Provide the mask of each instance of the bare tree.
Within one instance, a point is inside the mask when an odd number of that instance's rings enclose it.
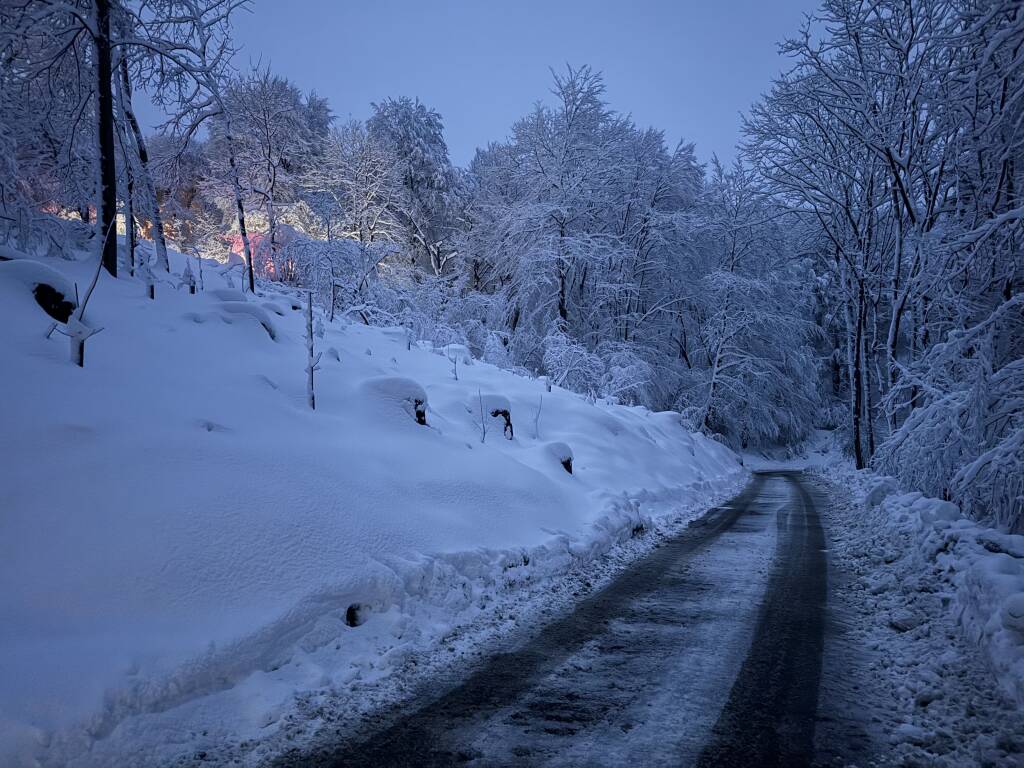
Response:
[[[234,50],[230,35],[230,20],[233,13],[248,6],[248,0],[147,0],[136,15],[138,34],[121,42],[156,54],[139,60],[139,77],[157,103],[171,110],[171,116],[163,128],[176,135],[183,150],[209,120],[219,119],[223,127],[224,147],[228,162],[227,179],[231,189],[246,266],[246,279],[250,292],[256,291],[253,255],[246,224],[244,199],[238,160],[233,116],[228,108],[225,96],[230,74],[230,61]]]
[[[307,379],[307,401],[310,408],[315,410],[316,404],[314,382],[314,372],[319,369],[319,362],[323,353],[315,353],[314,348],[313,303],[313,295],[311,291],[307,293],[306,322],[306,333],[305,338],[307,354],[307,363],[306,367]]]
[[[131,78],[129,72],[130,45],[122,45],[119,58],[117,87],[115,91],[118,97],[118,109],[123,118],[122,132],[123,136],[122,142],[126,146],[132,146],[139,163],[139,173],[144,184],[148,208],[147,212],[152,219],[152,228],[157,268],[170,272],[160,203],[150,167],[150,159],[147,144],[133,107]],[[122,36],[127,37],[131,36],[122,30]],[[122,24],[129,24],[127,17]],[[126,159],[126,167],[130,163]]]
[[[487,421],[488,417],[485,410],[481,391],[478,389],[478,412],[479,424],[481,432],[481,444],[484,444],[486,440],[487,430]]]

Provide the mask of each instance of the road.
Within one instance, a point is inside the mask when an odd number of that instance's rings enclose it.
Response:
[[[827,561],[815,490],[795,472],[757,473],[746,489],[732,501],[713,510],[580,603],[576,609],[505,652],[490,657],[463,680],[437,681],[433,694],[423,694],[420,704],[393,711],[383,719],[384,727],[361,742],[342,745],[305,763],[338,767],[367,766],[643,765],[648,766],[811,766],[826,620]]]

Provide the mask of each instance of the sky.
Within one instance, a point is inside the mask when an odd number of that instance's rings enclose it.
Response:
[[[528,112],[537,101],[550,99],[551,69],[588,64],[605,75],[607,101],[616,111],[631,114],[637,125],[662,129],[672,144],[681,139],[696,142],[698,156],[706,162],[714,152],[724,160],[732,159],[739,134],[740,116],[770,85],[771,79],[789,64],[777,51],[777,43],[798,30],[805,14],[814,11],[818,0],[502,0],[292,0],[253,0],[251,12],[239,14],[235,21],[236,39],[243,47],[235,62],[241,68],[257,61],[290,78],[303,90],[313,89],[327,98],[338,118],[366,118],[373,102],[400,95],[416,97],[443,115],[451,160],[466,166],[479,146],[507,137],[514,121]]]

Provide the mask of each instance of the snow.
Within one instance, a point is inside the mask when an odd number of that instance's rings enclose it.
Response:
[[[0,263],[0,336],[3,482],[0,495],[0,764],[86,765],[160,763],[189,752],[203,730],[223,740],[261,738],[304,691],[373,685],[411,655],[480,615],[482,603],[521,585],[541,584],[628,541],[637,526],[697,505],[715,488],[729,487],[746,474],[731,450],[682,429],[676,415],[596,402],[493,367],[456,350],[457,380],[446,348],[407,347],[405,331],[323,321],[316,412],[307,408],[302,300],[268,288],[259,298],[240,294],[211,264],[203,269],[206,292],[162,289],[151,302],[139,282],[102,275],[85,319],[105,331],[87,342],[85,369],[69,364],[64,339],[44,337],[52,321],[32,299],[24,274],[85,284],[92,265],[84,260]],[[516,426],[515,440],[502,439],[501,426],[480,443],[479,414],[468,409],[481,392],[506,401]],[[427,426],[419,425],[410,409],[422,393]],[[186,260],[172,252],[172,269],[180,274]],[[572,457],[573,475],[558,463]]]
[[[43,263],[21,259],[0,262],[0,281],[11,283],[19,283],[30,291],[40,284],[49,285],[62,295],[65,300],[74,304],[76,294],[74,284],[70,281],[59,271]],[[0,251],[0,255],[14,253],[9,247],[5,247]]]
[[[833,486],[833,501],[825,520],[837,573],[831,602],[854,613],[838,619],[854,648],[868,656],[862,678],[871,681],[875,690],[858,690],[850,705],[872,713],[872,722],[898,764],[958,765],[971,764],[1021,765],[1024,749],[1020,736],[1024,729],[1024,636],[1018,623],[1024,603],[1024,537],[990,529],[964,518],[953,503],[901,491],[894,479],[852,470],[836,461],[818,470],[843,487]]]
[[[753,471],[794,470],[814,469],[831,466],[842,460],[836,447],[834,432],[818,429],[812,431],[806,439],[797,445],[746,451],[742,454],[744,466]]]
[[[951,611],[969,640],[983,649],[999,684],[1020,706],[1024,706],[1024,635],[1013,625],[1013,611],[1024,599],[1024,536],[1004,534],[963,518],[955,505],[945,501],[927,498],[918,493],[888,495],[876,508],[890,528],[912,530],[922,568],[932,572],[951,594]],[[1009,625],[1002,617],[1009,615]]]
[[[230,315],[249,316],[259,322],[272,340],[277,340],[277,329],[264,308],[242,301],[222,301],[217,308],[223,313],[222,318],[226,322],[231,323]]]

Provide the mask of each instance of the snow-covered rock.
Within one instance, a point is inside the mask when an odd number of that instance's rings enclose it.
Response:
[[[49,285],[70,302],[75,303],[75,290],[73,282],[66,277],[64,273],[46,263],[26,258],[0,262],[0,281],[18,283],[31,291],[41,284]]]
[[[513,440],[515,432],[515,425],[512,420],[513,416],[512,405],[508,397],[500,394],[490,393],[479,393],[470,397],[466,407],[478,425],[482,415],[489,436],[504,437]]]

